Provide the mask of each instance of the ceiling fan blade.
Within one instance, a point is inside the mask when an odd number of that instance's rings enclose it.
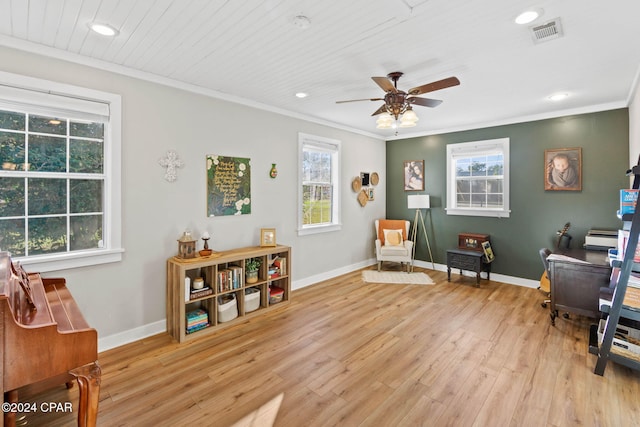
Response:
[[[365,99],[358,99],[350,100],[336,101],[336,103],[346,103],[350,102],[369,101],[382,101],[385,99],[381,98],[367,98]]]
[[[461,84],[457,77],[451,77],[442,80],[430,83],[410,89],[408,92],[409,95],[418,95],[458,85]]]
[[[384,105],[383,105],[372,114],[372,116],[373,116],[387,112],[386,108],[386,104]]]
[[[422,106],[431,107],[436,107],[442,103],[444,101],[440,100],[431,99],[427,98],[409,97],[407,100],[408,103]]]
[[[386,92],[391,92],[396,93],[397,91],[392,82],[386,77],[372,77],[373,80]]]

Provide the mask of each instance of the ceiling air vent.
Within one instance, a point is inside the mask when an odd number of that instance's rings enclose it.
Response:
[[[562,37],[562,29],[561,25],[560,18],[556,18],[543,24],[531,27],[532,36],[534,43],[540,43],[548,41]]]

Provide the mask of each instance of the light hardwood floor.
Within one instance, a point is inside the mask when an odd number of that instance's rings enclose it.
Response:
[[[165,333],[99,354],[103,371],[98,426],[231,426],[246,416],[241,425],[264,425],[251,416],[254,410],[277,411],[274,426],[636,426],[640,425],[640,373],[609,362],[604,377],[593,374],[596,357],[588,353],[588,330],[591,320],[574,315],[571,319],[557,318],[556,327],[550,326],[548,311],[539,306],[543,296],[537,290],[483,280],[477,289],[474,278],[453,274],[451,283],[446,281],[446,273],[425,270],[437,283],[432,286],[381,284],[364,284],[358,271],[293,292],[293,301],[288,307],[224,330],[209,339],[179,345]],[[20,400],[34,402],[77,402],[77,386],[69,391],[62,387],[32,396],[22,393]],[[75,414],[35,413],[23,420],[29,425],[74,425]]]

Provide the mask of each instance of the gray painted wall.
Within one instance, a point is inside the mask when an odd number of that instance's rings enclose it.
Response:
[[[415,212],[407,210],[406,195],[423,193],[403,192],[403,160],[425,160],[425,193],[430,195],[432,208],[427,216],[429,237],[435,261],[446,265],[446,250],[457,246],[457,234],[463,232],[483,233],[490,234],[496,257],[491,271],[511,276],[538,280],[543,270],[537,251],[542,247],[555,247],[556,233],[566,222],[571,222],[572,248],[582,247],[586,233],[591,227],[618,229],[622,225],[615,215],[619,204],[619,189],[628,187],[629,179],[624,175],[629,166],[629,117],[627,108],[544,120],[387,142],[387,217],[413,220]],[[510,137],[511,193],[511,217],[502,219],[446,215],[444,208],[446,204],[446,144],[499,138]],[[544,149],[582,147],[582,164],[583,182],[582,191],[544,191]],[[429,260],[423,237],[418,242],[417,259]]]
[[[88,322],[98,330],[102,350],[164,330],[165,306],[166,260],[177,253],[177,240],[187,227],[198,237],[206,228],[212,236],[209,244],[215,251],[259,244],[259,230],[263,227],[276,227],[278,242],[292,247],[292,275],[295,286],[302,286],[370,263],[375,254],[373,220],[384,216],[386,202],[384,173],[376,191],[376,200],[361,208],[351,188],[351,179],[362,171],[383,172],[385,167],[385,146],[384,141],[311,122],[230,102],[92,67],[0,47],[1,71],[121,94],[123,110],[122,139],[122,214],[124,255],[122,262],[91,267],[47,273],[48,277],[64,277]],[[341,189],[342,231],[299,237],[297,233],[297,151],[298,131],[342,141]],[[252,215],[211,218],[206,217],[206,192],[205,157],[207,153],[252,158]],[[172,184],[164,180],[164,170],[157,162],[170,149],[175,149],[185,164],[178,172],[178,180]],[[278,179],[268,178],[272,162],[278,164]]]

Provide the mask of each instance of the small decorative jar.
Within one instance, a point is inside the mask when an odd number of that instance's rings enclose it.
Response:
[[[202,277],[198,277],[194,279],[193,283],[193,287],[196,291],[197,290],[204,288],[204,281]]]
[[[276,164],[274,163],[271,168],[270,171],[270,177],[272,178],[276,178],[278,173],[276,166]]]

